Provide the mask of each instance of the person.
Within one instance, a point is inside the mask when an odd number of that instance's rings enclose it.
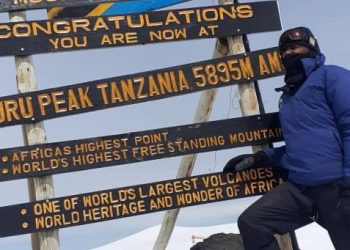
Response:
[[[286,181],[261,197],[243,212],[238,219],[238,225],[243,241],[246,250],[272,250],[279,249],[275,234],[282,235],[293,231],[314,221],[327,230],[336,250],[350,250],[350,71],[342,67],[331,65],[325,65],[325,56],[321,53],[318,42],[310,30],[305,27],[297,27],[285,31],[279,38],[279,50],[282,63],[285,69],[285,85],[275,90],[283,92],[280,99],[279,116],[285,142],[285,146],[260,151],[254,154],[241,155],[229,160],[222,172],[233,172],[256,167],[279,166],[288,171]]]

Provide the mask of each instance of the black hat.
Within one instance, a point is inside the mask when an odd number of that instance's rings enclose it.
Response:
[[[305,46],[309,48],[318,54],[320,54],[320,49],[317,40],[309,29],[305,27],[297,27],[295,28],[289,29],[284,32],[280,37],[279,41],[279,45],[280,53],[284,51],[289,47],[295,45],[301,45]]]

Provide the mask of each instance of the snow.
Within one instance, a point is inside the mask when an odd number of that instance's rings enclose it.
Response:
[[[331,242],[331,241],[327,232],[327,231],[317,224],[313,223],[300,229],[296,230],[296,234],[298,241],[299,248],[302,250],[312,250],[316,249],[321,250],[333,250],[335,249]]]
[[[187,227],[175,226],[172,236],[168,245],[167,250],[173,250],[190,249],[190,247],[203,239],[209,237],[210,235],[222,232],[225,233],[238,233],[237,223],[233,224],[228,224],[204,227]],[[159,232],[160,225],[157,225],[125,238],[91,250],[110,250],[127,249],[131,250],[136,249],[151,250]],[[312,250],[316,249],[321,250],[335,250],[326,231],[314,222],[312,224],[297,230],[296,233],[298,240],[299,248],[302,250]]]

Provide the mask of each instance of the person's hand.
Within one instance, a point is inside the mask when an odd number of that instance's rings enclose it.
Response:
[[[258,167],[267,167],[269,164],[269,160],[267,154],[262,151],[258,151],[257,153],[253,154],[245,154],[237,156],[228,161],[225,166],[223,170],[223,172],[228,172],[239,171],[251,168]]]
[[[346,218],[350,219],[350,185],[341,185],[340,188],[340,196],[337,205],[337,214],[342,217],[348,217]]]

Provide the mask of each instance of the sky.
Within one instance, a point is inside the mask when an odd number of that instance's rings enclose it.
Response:
[[[39,89],[44,89],[57,87],[110,77],[135,73],[190,63],[203,60],[211,59],[214,49],[215,39],[201,39],[197,40],[133,46],[38,55],[33,56],[36,77]],[[201,92],[160,100],[114,108],[44,121],[48,142],[53,142],[104,136],[192,123]],[[350,17],[348,13],[350,2],[346,0],[327,1],[311,0],[280,0],[279,5],[283,29],[299,26],[308,26],[318,39],[321,50],[326,56],[326,63],[350,68],[350,51],[348,47],[350,36],[347,28],[350,23]],[[58,197],[158,181],[175,178],[181,157],[164,159],[58,175],[54,176],[55,196]],[[68,228],[60,230],[60,243],[63,250],[80,250],[94,248],[122,238],[161,223],[163,216],[163,212],[150,214]],[[255,198],[244,198],[235,200],[185,208],[181,210],[177,223],[178,226],[208,226],[235,222],[238,216]],[[238,154],[251,152],[250,147],[199,154],[195,166],[194,175],[220,171],[227,161]],[[241,116],[235,87],[219,88],[210,120],[218,120]],[[29,201],[26,179],[0,183],[0,206],[5,206]],[[13,57],[1,57],[0,62],[0,96],[17,94],[14,61]],[[259,82],[266,112],[278,111],[277,105],[279,96],[273,88],[283,85],[283,77],[276,77]],[[21,125],[0,128],[0,147],[5,148],[23,146]],[[276,46],[281,31],[248,35],[252,51]],[[0,248],[10,250],[31,249],[30,236],[25,235],[4,238],[0,238]],[[217,4],[216,0],[193,0],[170,8],[182,8]],[[29,19],[45,19],[45,12],[41,10],[28,13]],[[7,14],[0,14],[0,22],[8,22]]]

